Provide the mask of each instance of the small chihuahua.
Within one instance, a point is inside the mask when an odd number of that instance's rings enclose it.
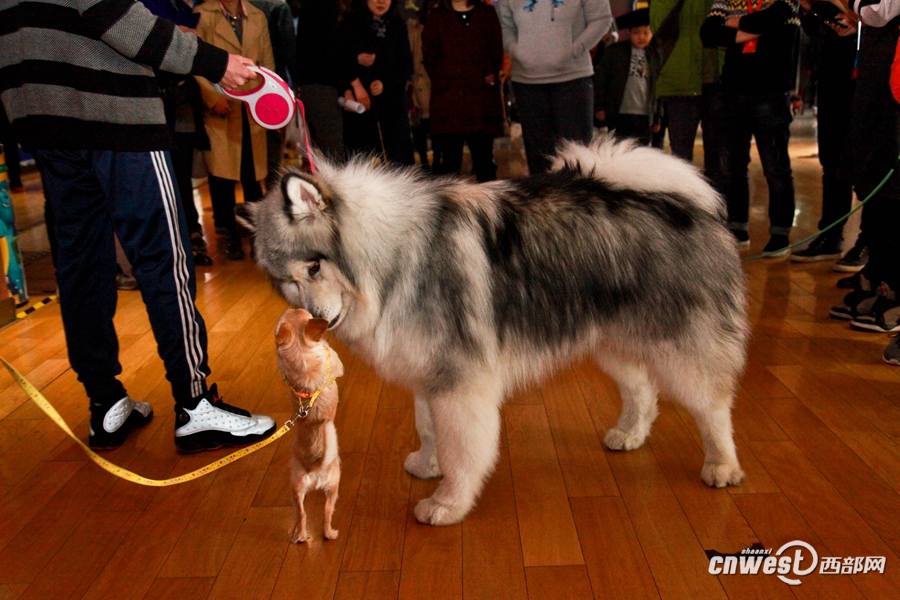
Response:
[[[335,380],[343,374],[343,366],[339,358],[322,337],[328,326],[328,321],[313,318],[308,311],[301,309],[288,309],[281,316],[276,327],[276,343],[279,367],[298,403],[293,426],[295,437],[291,467],[291,479],[298,517],[290,539],[295,543],[303,543],[309,539],[304,501],[307,492],[316,489],[324,490],[326,499],[324,514],[324,537],[329,540],[338,538],[338,531],[332,528],[332,516],[337,499],[341,471],[336,430],[334,424],[338,403],[338,390]]]

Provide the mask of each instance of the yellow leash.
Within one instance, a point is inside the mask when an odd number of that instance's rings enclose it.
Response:
[[[286,423],[268,438],[238,450],[216,461],[198,469],[176,477],[161,480],[148,478],[123,468],[101,457],[92,450],[73,433],[65,421],[41,393],[5,359],[0,358],[3,365],[29,398],[75,442],[95,464],[112,475],[136,484],[152,487],[166,487],[185,483],[203,477],[243,458],[264,447],[277,441],[291,429],[294,419]]]

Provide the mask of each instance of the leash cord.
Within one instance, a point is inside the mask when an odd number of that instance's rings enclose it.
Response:
[[[887,183],[893,175],[897,167],[897,163],[900,162],[900,154],[898,154],[894,164],[883,178],[859,204],[841,217],[821,230],[799,241],[786,247],[791,250],[805,244],[810,241],[831,230],[844,222],[855,213],[863,208]],[[742,259],[747,262],[768,258],[763,254],[752,256]]]

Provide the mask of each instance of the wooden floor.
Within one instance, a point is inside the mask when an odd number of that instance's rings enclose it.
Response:
[[[747,264],[753,332],[749,362],[735,410],[736,440],[748,480],[741,487],[711,491],[700,482],[701,445],[693,423],[684,412],[665,402],[647,446],[629,453],[610,453],[601,446],[602,434],[616,419],[619,396],[610,381],[585,362],[510,400],[504,408],[501,457],[477,507],[462,525],[434,529],[416,524],[411,509],[436,483],[412,480],[402,469],[403,458],[416,444],[410,393],[379,381],[371,369],[337,344],[346,366],[337,425],[345,471],[336,513],[337,541],[292,546],[287,540],[294,516],[288,486],[288,438],[210,476],[182,486],[151,490],[117,480],[95,467],[4,375],[0,377],[0,600],[32,598],[242,598],[552,599],[557,598],[900,598],[900,370],[880,363],[885,336],[852,332],[844,324],[827,320],[827,308],[841,298],[829,266],[755,262]],[[286,419],[291,403],[275,369],[272,328],[284,305],[251,262],[229,263],[217,258],[215,267],[201,271],[198,302],[208,327],[211,366],[226,400]],[[122,292],[117,319],[125,384],[132,396],[154,402],[157,418],[124,447],[107,455],[115,463],[157,479],[197,468],[219,455],[179,456],[173,449],[171,400],[139,294]],[[86,398],[67,362],[57,304],[0,331],[0,354],[14,363],[56,406],[79,435],[87,436]],[[709,576],[704,548],[732,553],[757,542],[773,549],[794,538],[813,543],[820,556],[887,556],[886,575],[810,576],[793,589],[772,576]],[[811,230],[818,208],[818,164],[808,142],[793,146],[799,205],[796,238]],[[764,183],[754,165],[754,245],[764,244]],[[313,533],[321,533],[322,498],[311,499]]]

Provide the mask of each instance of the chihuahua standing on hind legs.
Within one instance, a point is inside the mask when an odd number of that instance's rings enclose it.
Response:
[[[338,531],[332,527],[332,517],[337,499],[341,472],[336,430],[334,424],[338,401],[337,378],[343,375],[343,366],[338,356],[322,337],[328,327],[328,321],[314,318],[304,309],[287,309],[280,318],[276,327],[276,342],[279,367],[297,402],[297,411],[292,421],[295,436],[291,466],[291,481],[297,512],[297,520],[291,536],[292,543],[303,543],[310,539],[304,505],[305,495],[312,490],[324,490],[325,498],[323,537],[332,541],[338,537]]]

